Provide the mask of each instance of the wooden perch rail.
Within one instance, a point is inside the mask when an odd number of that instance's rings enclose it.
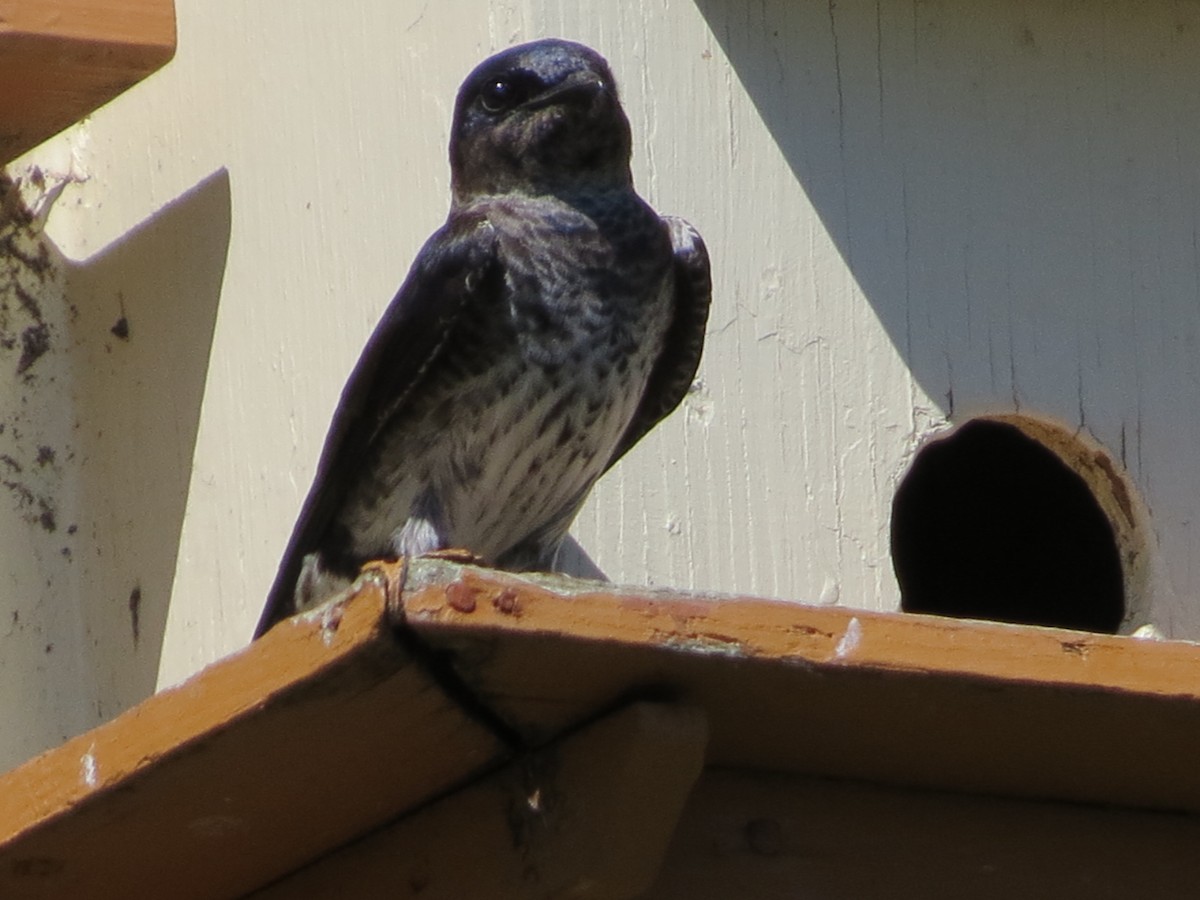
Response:
[[[828,788],[808,787],[812,776],[850,778],[882,790],[921,788],[1033,800],[1068,800],[1147,810],[1200,812],[1200,784],[1192,750],[1200,725],[1200,649],[1194,645],[661,591],[630,591],[553,576],[523,577],[422,559],[412,565],[398,614],[390,618],[381,589],[370,579],[325,608],[283,623],[248,648],[0,778],[0,895],[6,898],[146,896],[196,897],[329,897],[331,886],[389,896],[510,898],[692,896],[647,892],[703,765],[708,766],[693,814],[730,807],[738,771],[798,779],[759,794],[780,799],[793,789],[834,811]],[[1196,836],[1194,818],[1163,817],[1175,833]],[[766,824],[753,839],[769,849],[781,843]],[[878,809],[879,800],[857,795],[858,808]]]
[[[97,109],[169,61],[176,51],[174,0],[0,0],[0,137],[0,166]]]

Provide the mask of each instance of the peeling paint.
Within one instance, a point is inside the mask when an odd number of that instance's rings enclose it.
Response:
[[[848,624],[845,632],[835,648],[835,659],[844,659],[851,655],[859,646],[862,636],[862,628],[858,617],[853,617]]]
[[[1090,649],[1090,645],[1088,641],[1084,640],[1079,640],[1075,641],[1061,641],[1060,646],[1065,653],[1081,657],[1086,658]]]
[[[331,646],[341,623],[344,611],[343,603],[339,601],[328,605],[321,609],[320,620],[322,639],[325,646]]]
[[[664,647],[702,655],[716,655],[737,658],[744,658],[750,655],[740,641],[721,637],[705,635],[695,635],[687,636],[670,633],[655,634],[656,640]]]
[[[99,782],[97,761],[94,755],[95,747],[94,742],[81,759],[81,773],[84,783],[90,788],[95,788]]]

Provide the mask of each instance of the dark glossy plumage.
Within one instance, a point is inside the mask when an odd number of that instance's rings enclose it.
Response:
[[[700,237],[682,220],[660,218],[634,191],[629,171],[630,131],[605,60],[583,45],[549,39],[512,48],[486,60],[467,77],[457,98],[450,150],[453,198],[447,223],[427,241],[352,372],[330,428],[314,482],[294,530],[256,633],[350,582],[365,561],[455,547],[507,568],[547,568],[594,481],[682,400],[699,364],[711,289],[707,255]]]

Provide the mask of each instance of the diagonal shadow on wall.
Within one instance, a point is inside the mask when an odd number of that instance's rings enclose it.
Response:
[[[73,552],[80,571],[85,641],[99,692],[98,718],[106,719],[153,693],[187,501],[192,462],[230,236],[231,202],[228,172],[219,170],[103,251],[68,269],[67,296],[76,313],[70,329],[75,347],[76,453],[81,461],[79,541]]]
[[[1190,87],[1200,81],[1200,7],[1184,4],[1121,2],[1012,4],[1001,0],[964,4],[903,0],[851,3],[828,0],[697,0],[697,5],[860,290],[924,393],[948,415],[1025,410],[1086,427],[1136,474],[1140,466],[1140,430],[1171,426],[1179,378],[1197,382],[1192,347],[1200,333],[1195,210],[1200,207],[1200,94]]]

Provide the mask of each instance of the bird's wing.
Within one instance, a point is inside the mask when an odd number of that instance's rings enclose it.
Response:
[[[497,280],[502,277],[492,226],[480,216],[454,216],[426,242],[406,278],[372,334],[344,388],[328,432],[313,483],[295,525],[255,633],[256,638],[280,620],[292,614],[294,590],[306,554],[316,549],[346,491],[348,479],[358,471],[383,427],[397,415],[402,415],[410,396],[440,352],[474,296],[499,289]]]
[[[677,407],[688,391],[700,363],[712,291],[710,263],[706,247],[698,232],[686,220],[664,216],[674,252],[675,293],[672,318],[664,337],[662,351],[652,368],[639,406],[608,461],[606,471],[661,420]]]

